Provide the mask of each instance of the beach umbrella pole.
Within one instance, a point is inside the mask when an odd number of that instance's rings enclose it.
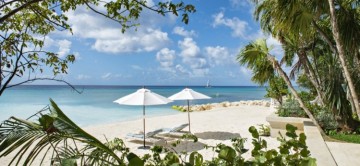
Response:
[[[189,133],[191,133],[190,128],[190,113],[189,100],[187,100],[188,108],[188,115],[189,129]]]
[[[143,128],[144,132],[143,130],[144,138],[143,143],[144,149],[145,147],[145,105],[143,105]]]

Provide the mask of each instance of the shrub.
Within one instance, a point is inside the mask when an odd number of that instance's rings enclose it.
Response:
[[[305,140],[306,140],[306,136],[303,133],[298,136],[295,132],[297,128],[293,126],[288,124],[286,127],[287,132],[286,133],[288,140],[285,137],[281,136],[278,139],[281,143],[277,150],[273,149],[267,149],[267,142],[261,138],[257,129],[253,126],[249,128],[249,132],[251,133],[253,138],[252,143],[254,147],[251,152],[252,159],[246,160],[242,157],[240,152],[232,147],[222,144],[220,144],[215,147],[215,151],[218,155],[210,161],[205,161],[204,164],[198,164],[201,165],[231,165],[235,166],[252,165],[312,165],[316,165],[316,159],[310,157],[310,152],[307,148]]]
[[[337,121],[335,119],[332,113],[325,108],[320,108],[316,110],[315,118],[318,122],[321,127],[325,130],[333,130],[337,129],[339,125]]]
[[[185,109],[181,106],[175,105],[174,104],[171,108],[175,110],[183,112],[187,112],[187,109]]]
[[[300,104],[294,99],[289,98],[281,105],[280,105],[278,110],[277,113],[280,117],[306,117],[306,114],[300,106]]]
[[[270,136],[270,127],[266,125],[262,124],[261,124],[257,126],[260,126],[259,130],[260,136]]]

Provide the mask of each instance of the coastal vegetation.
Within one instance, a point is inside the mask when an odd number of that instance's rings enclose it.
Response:
[[[316,165],[316,159],[312,158],[306,144],[306,137],[304,134],[296,135],[296,127],[289,125],[286,126],[286,137],[277,138],[280,142],[278,149],[268,149],[266,141],[260,137],[261,133],[253,126],[249,128],[252,138],[253,149],[251,149],[251,159],[246,159],[241,155],[247,150],[244,144],[247,138],[232,138],[232,147],[221,143],[214,146],[206,146],[212,149],[214,156],[211,160],[203,160],[203,156],[199,153],[195,151],[190,153],[174,151],[172,147],[177,145],[182,141],[197,141],[196,135],[186,134],[179,140],[173,142],[171,146],[167,147],[154,146],[151,150],[151,153],[140,157],[129,150],[121,139],[108,140],[104,143],[95,138],[79,127],[64,114],[54,101],[50,100],[51,106],[46,108],[36,114],[30,119],[25,120],[13,117],[0,124],[0,158],[14,152],[16,154],[10,164],[21,165],[31,165],[36,159],[40,161],[40,165],[46,164],[42,162],[49,162],[53,165],[134,165],[138,166],[147,165],[191,165],[195,166],[228,165],[234,165],[238,166],[249,165]]]
[[[171,1],[163,2],[159,2],[158,4],[149,6],[146,1],[138,0],[122,0],[112,1],[90,0],[83,0],[79,1],[75,0],[31,0],[27,1],[11,0],[6,1],[0,1],[0,29],[1,33],[0,46],[1,50],[0,65],[0,97],[6,89],[19,85],[39,80],[51,80],[64,83],[76,90],[71,84],[62,79],[55,77],[60,74],[67,74],[68,70],[68,65],[73,63],[76,57],[72,54],[68,55],[59,55],[58,53],[48,50],[44,46],[48,35],[53,32],[62,33],[60,34],[72,33],[72,29],[68,22],[68,18],[65,12],[73,11],[80,7],[85,7],[89,10],[119,24],[119,31],[125,32],[128,28],[133,28],[139,25],[137,21],[144,9],[152,11],[159,14],[159,17],[171,14],[177,16],[181,15],[181,21],[187,24],[189,21],[189,14],[195,12],[195,6],[181,2],[176,3]],[[20,81],[12,82],[17,76]],[[98,8],[103,6],[104,10]]]
[[[359,72],[360,66],[359,60],[360,56],[359,51],[360,23],[359,2],[352,0],[346,1],[324,0],[310,1],[260,0],[253,0],[255,7],[255,19],[259,21],[263,32],[270,35],[279,41],[283,51],[279,54],[274,52],[265,39],[258,39],[251,42],[242,49],[237,58],[239,63],[246,66],[253,71],[253,75],[252,80],[261,85],[268,83],[272,92],[276,94],[281,95],[277,88],[272,87],[275,78],[281,77],[289,89],[294,100],[287,101],[280,106],[279,114],[286,115],[292,115],[297,114],[303,117],[303,113],[310,118],[323,134],[329,131],[338,131],[353,132],[358,130],[359,126],[360,109],[358,96],[360,92],[359,82],[360,78]],[[306,91],[300,92],[295,89],[292,80],[295,80],[299,86],[307,89]],[[300,109],[288,108],[291,104],[296,107],[302,108]],[[286,71],[285,67],[291,67],[289,74]]]
[[[265,39],[259,39],[251,42],[242,49],[237,58],[239,63],[246,66],[253,71],[252,81],[261,85],[269,84],[268,96],[277,100],[281,105],[279,113],[287,116],[297,114],[309,117],[323,134],[328,133],[335,138],[357,142],[358,137],[346,136],[340,133],[358,133],[360,124],[359,120],[360,114],[359,98],[360,88],[360,56],[359,52],[360,24],[359,2],[353,0],[343,1],[327,0],[305,0],[301,1],[271,0],[253,0],[255,7],[255,17],[260,23],[263,31],[280,41],[283,51],[283,55],[274,54]],[[279,138],[281,144],[278,150],[268,149],[266,141],[262,139],[254,126],[249,128],[253,138],[252,143],[254,147],[250,152],[254,160],[247,160],[242,157],[244,139],[234,140],[232,147],[222,144],[212,147],[216,157],[209,161],[204,161],[200,153],[183,154],[177,153],[163,147],[154,147],[151,154],[139,156],[129,151],[121,139],[108,140],[105,144],[84,131],[68,118],[52,100],[51,106],[34,115],[39,121],[26,120],[12,117],[0,125],[0,158],[14,152],[16,153],[10,164],[30,165],[36,159],[45,160],[46,155],[50,155],[52,165],[134,165],[289,165],[315,165],[315,159],[311,157],[305,142],[305,134],[296,135],[294,127],[288,124],[286,137]],[[146,1],[135,1],[124,0],[105,2],[97,0],[70,1],[52,0],[43,0],[21,1],[13,0],[1,2],[0,30],[2,31],[0,44],[1,52],[0,65],[0,96],[8,88],[37,80],[51,80],[67,82],[53,77],[36,77],[36,73],[42,73],[47,69],[55,76],[62,73],[67,73],[68,64],[75,62],[75,56],[71,54],[62,59],[54,52],[43,50],[45,37],[56,30],[72,32],[64,12],[75,9],[82,5],[108,19],[118,22],[123,33],[127,29],[138,25],[136,21],[144,7],[161,15],[169,13],[182,16],[182,21],[187,24],[189,20],[188,14],[195,12],[195,7],[184,3],[162,2],[152,7],[147,6]],[[305,87],[309,91],[301,92],[294,88],[293,80],[297,80],[299,86]],[[15,77],[24,77],[26,73],[31,73],[22,82],[10,84]],[[106,8],[105,14],[92,8],[101,4]],[[284,102],[282,96],[287,95],[289,90],[292,97]],[[284,66],[291,67],[290,73],[286,72]],[[314,103],[309,101],[316,99],[319,101]],[[263,133],[268,131],[263,125]],[[183,155],[189,156],[187,161]],[[160,155],[164,151],[166,155]]]

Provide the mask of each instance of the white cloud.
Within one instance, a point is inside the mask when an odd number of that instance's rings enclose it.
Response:
[[[110,73],[106,73],[101,76],[101,78],[105,80],[109,80],[114,78],[118,78],[122,76],[119,74],[115,74],[108,72]]]
[[[172,71],[172,68],[174,64],[175,56],[176,58],[175,51],[173,50],[171,50],[167,48],[165,48],[161,49],[158,53],[157,51],[156,58],[157,60],[160,64],[163,70]]]
[[[90,77],[92,76],[81,74],[80,74],[75,78],[79,80],[84,80],[92,78]]]
[[[252,71],[245,67],[241,67],[240,70],[241,73],[246,76],[251,76],[252,75]]]
[[[274,39],[271,35],[270,37],[268,37],[266,41],[268,46],[268,47],[272,47],[272,51],[271,49],[270,53],[278,57],[284,56],[283,55],[284,51],[283,51],[281,43],[275,38]]]
[[[103,79],[109,79],[112,74],[111,73],[107,73],[103,75],[100,77]]]
[[[228,71],[227,73],[229,77],[234,78],[238,77],[237,76],[236,74],[231,71]]]
[[[63,57],[69,54],[70,52],[70,50],[72,42],[68,40],[64,39],[65,40],[59,40],[58,43],[59,49],[57,53],[58,53],[59,57]]]
[[[199,57],[197,58],[191,59],[188,63],[192,69],[202,69],[207,67],[207,62],[205,58]]]
[[[230,0],[230,2],[231,6],[236,8],[241,7],[246,7],[250,5],[250,2],[247,0]]]
[[[229,51],[226,47],[216,46],[217,47],[213,47],[207,46],[209,47],[205,47],[205,52],[208,56],[210,62],[212,66],[218,65],[222,65],[234,63],[236,62],[235,59],[235,55],[231,55]]]
[[[184,38],[184,40],[178,42],[178,44],[181,50],[180,56],[184,58],[185,62],[188,59],[198,57],[200,53],[200,49],[197,45],[195,41],[194,42],[192,38]]]
[[[175,69],[181,73],[181,74],[185,75],[189,75],[189,71],[182,66],[182,65],[179,64],[175,66]]]
[[[143,70],[143,68],[137,65],[131,65],[131,68],[135,70]]]
[[[76,62],[77,60],[81,60],[82,58],[79,52],[73,52],[73,53],[75,57]]]
[[[177,26],[173,29],[173,33],[181,36],[188,37],[196,36],[196,35],[195,31],[191,30],[192,31],[187,31],[182,27]]]
[[[190,76],[195,77],[201,77],[206,76],[209,72],[207,60],[201,55],[200,49],[197,45],[195,41],[194,42],[192,38],[184,38],[184,40],[178,42],[179,48],[181,49],[180,56],[181,58],[182,56],[182,62],[188,66],[190,67],[191,71]]]
[[[69,54],[70,54],[72,42],[66,39],[58,40],[50,38],[52,37],[46,36],[45,36],[44,40],[44,44],[43,48],[48,50],[49,51],[58,49],[56,50],[58,51],[53,51],[57,53],[60,58],[61,58]]]
[[[232,28],[232,35],[235,37],[239,37],[248,38],[246,32],[248,24],[246,21],[241,20],[236,17],[230,19],[228,18],[224,18],[224,13],[222,12],[219,13],[214,15],[213,18],[214,18],[213,27],[216,27],[222,25],[230,28],[231,30]]]
[[[127,30],[126,33],[121,33],[121,25],[118,23],[105,18],[89,10],[85,7],[79,7],[74,11],[70,11],[65,14],[69,17],[69,22],[72,28],[74,36],[86,39],[93,39],[95,43],[91,43],[91,47],[97,51],[101,52],[114,53],[147,52],[157,50],[166,46],[170,41],[168,34],[159,28],[161,24],[172,22],[172,17],[159,18],[159,15],[144,9],[142,17],[138,21],[130,20],[133,23],[140,23],[140,26],[136,30],[133,28]],[[98,7],[100,11],[105,9]],[[152,4],[152,1],[147,2]]]
[[[53,46],[54,44],[55,46],[54,42],[55,44],[55,40],[48,36],[45,36],[44,41],[44,48],[49,48]]]

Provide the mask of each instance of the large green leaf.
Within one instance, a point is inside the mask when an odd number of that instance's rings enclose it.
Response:
[[[144,161],[139,158],[138,156],[133,153],[130,153],[126,156],[129,162],[129,164],[127,165],[132,166],[144,166]]]
[[[16,162],[16,165],[22,162],[26,165],[31,163],[36,159],[42,161],[46,154],[41,156],[40,153],[49,151],[54,152],[55,156],[50,156],[52,160],[61,164],[70,162],[77,159],[92,165],[115,164],[119,165],[124,164],[124,159],[119,157],[115,152],[126,153],[128,150],[121,140],[116,139],[105,144],[100,141],[83,130],[67,117],[56,104],[53,100],[50,99],[51,107],[48,109],[49,113],[45,114],[43,113],[36,115],[39,116],[38,123],[13,117],[3,122],[0,127],[0,133],[1,137],[0,146],[0,158],[15,152],[15,156],[10,164]],[[84,148],[78,148],[80,144]]]

